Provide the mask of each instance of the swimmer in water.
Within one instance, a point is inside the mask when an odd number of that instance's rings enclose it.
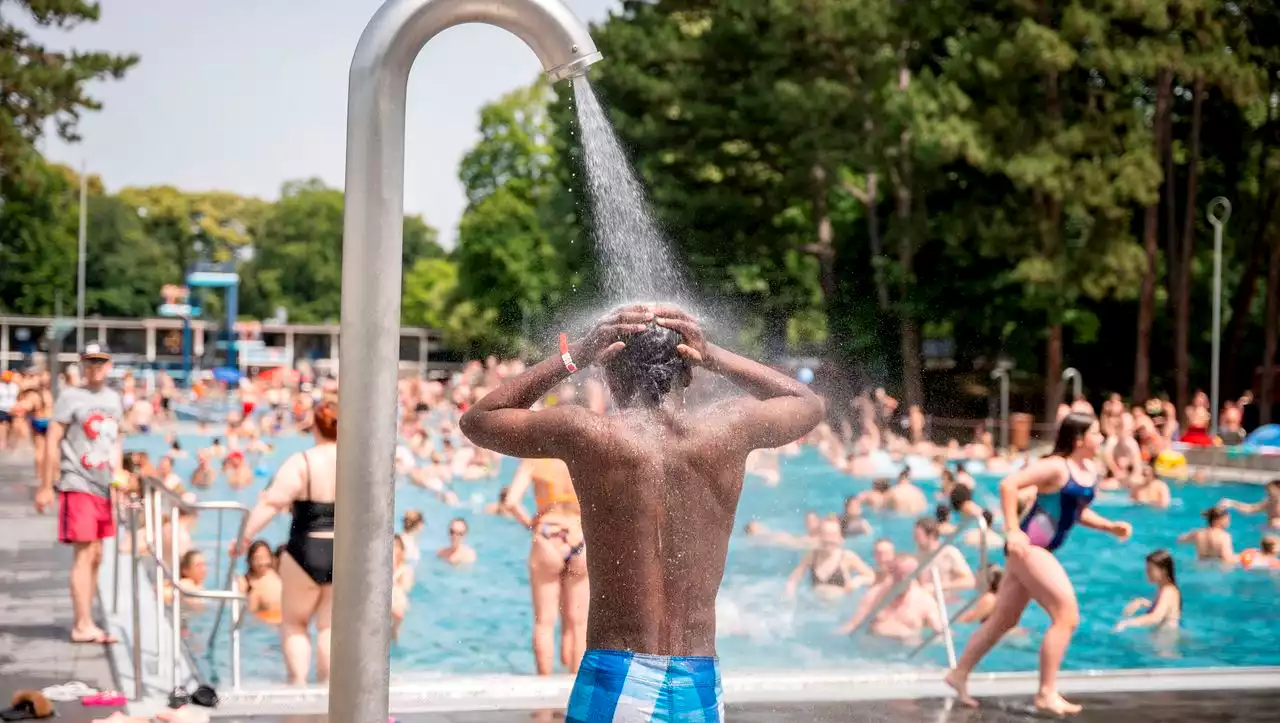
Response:
[[[1230,523],[1230,513],[1223,508],[1215,507],[1204,511],[1202,515],[1206,522],[1205,527],[1187,532],[1177,538],[1179,544],[1191,543],[1195,545],[1198,560],[1215,560],[1230,564],[1236,563],[1232,538],[1227,529]]]
[[[876,478],[872,484],[872,489],[859,493],[856,498],[860,503],[868,506],[875,511],[881,511],[887,508],[888,504],[889,491],[891,487],[891,481],[886,478]]]
[[[1167,509],[1171,504],[1172,498],[1169,486],[1165,481],[1156,476],[1154,468],[1148,465],[1143,465],[1141,471],[1134,476],[1130,490],[1130,497],[1133,502],[1159,509]]]
[[[805,436],[823,419],[823,402],[806,385],[770,368],[707,342],[698,321],[680,309],[664,306],[632,305],[612,312],[572,346],[562,337],[561,353],[534,366],[477,402],[461,419],[462,432],[476,444],[510,456],[561,459],[568,465],[580,501],[592,584],[586,651],[567,708],[567,722],[646,719],[723,720],[724,712],[716,650],[716,602],[749,453],[754,449],[779,447]],[[578,370],[596,364],[602,366],[617,411],[607,417],[575,405],[559,405],[534,413],[529,407]],[[684,392],[698,367],[729,380],[748,394],[704,408],[686,409]]]
[[[239,592],[247,597],[247,609],[268,624],[277,625],[281,622],[282,608],[282,582],[275,568],[275,559],[269,544],[263,540],[256,540],[249,547],[246,556],[246,573],[238,579]]]
[[[1114,628],[1116,632],[1131,628],[1161,627],[1176,628],[1180,623],[1182,608],[1182,596],[1176,580],[1175,564],[1172,555],[1164,550],[1157,550],[1146,557],[1146,574],[1149,581],[1156,585],[1155,603],[1145,598],[1136,598],[1127,605],[1123,613],[1127,618],[1120,621]]]
[[[1260,541],[1259,549],[1250,549],[1242,551],[1240,558],[1241,567],[1246,570],[1275,570],[1280,569],[1280,559],[1276,556],[1280,549],[1280,539],[1269,535],[1264,535]]]
[[[568,467],[559,459],[531,459],[522,461],[502,501],[502,508],[515,516],[524,515],[520,502],[529,486],[533,487],[536,510],[534,517],[520,520],[533,531],[528,561],[534,613],[533,648],[536,668],[539,675],[551,675],[555,649],[555,628],[558,617],[561,625],[560,647],[562,664],[570,672],[575,674],[586,648],[587,614],[590,595],[580,507]]]
[[[854,590],[858,586],[871,583],[875,578],[875,573],[856,553],[843,547],[844,539],[838,519],[828,519],[820,522],[818,547],[805,553],[787,581],[786,597],[793,598],[801,579],[807,571],[816,595],[824,599],[834,599]]]
[[[1257,503],[1245,503],[1230,499],[1224,499],[1219,502],[1218,506],[1226,510],[1232,510],[1248,515],[1263,513],[1268,519],[1267,524],[1271,529],[1280,530],[1280,479],[1273,479],[1267,483],[1265,490],[1265,497]]]
[[[437,550],[437,558],[443,560],[454,567],[473,564],[477,557],[475,550],[464,542],[469,531],[469,525],[464,518],[455,518],[450,522],[448,530],[450,544]]]
[[[972,636],[956,666],[945,678],[963,704],[975,708],[979,703],[967,693],[967,683],[970,673],[1003,636],[1017,625],[1027,605],[1034,600],[1048,612],[1051,622],[1043,637],[1040,661],[1040,685],[1034,700],[1036,708],[1054,715],[1077,714],[1082,708],[1065,700],[1057,690],[1057,675],[1068,645],[1079,622],[1079,609],[1074,588],[1056,554],[1076,524],[1110,533],[1123,542],[1133,534],[1129,523],[1107,520],[1090,508],[1099,474],[1095,461],[1102,439],[1097,420],[1081,413],[1068,413],[1060,423],[1052,453],[1000,481],[1000,491],[1006,539],[1006,570],[1000,585],[993,613]],[[1018,510],[1019,489],[1034,488],[1037,496],[1027,515],[1019,523]]]
[[[912,483],[908,469],[904,468],[898,476],[897,483],[885,493],[885,504],[888,509],[898,514],[915,516],[921,514],[926,510],[928,503],[926,496],[920,488]]]
[[[843,535],[848,538],[873,534],[873,528],[863,515],[862,504],[856,496],[850,496],[845,499],[844,510],[840,521]]]

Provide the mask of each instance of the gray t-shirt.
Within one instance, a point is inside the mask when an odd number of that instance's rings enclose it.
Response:
[[[64,492],[83,492],[108,497],[113,473],[112,465],[119,442],[119,425],[124,413],[120,393],[104,386],[96,392],[77,387],[64,388],[55,402],[52,420],[65,426],[60,448],[60,475],[55,489]]]

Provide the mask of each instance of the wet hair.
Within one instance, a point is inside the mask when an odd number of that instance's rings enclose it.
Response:
[[[450,521],[449,528],[451,531],[455,524],[460,523],[463,527],[464,534],[469,531],[469,525],[465,519],[460,517],[456,517]]]
[[[338,415],[337,404],[326,401],[316,406],[313,411],[314,428],[320,437],[329,441],[335,441],[337,437]]]
[[[1063,418],[1059,426],[1053,449],[1049,456],[1069,457],[1073,452],[1077,442],[1085,436],[1090,428],[1096,421],[1094,415],[1078,412],[1071,412]]]
[[[955,469],[957,474],[961,473],[965,473],[966,471],[965,465],[963,461],[957,461],[955,464]]]
[[[1220,507],[1213,507],[1204,511],[1202,514],[1207,524],[1211,525],[1218,521],[1227,517],[1229,512],[1225,509]]]
[[[899,481],[905,480],[910,481],[910,470],[909,466],[904,466],[898,474],[896,479]]]
[[[973,498],[972,490],[966,485],[962,484],[957,484],[951,489],[949,500],[951,508],[956,511],[960,511],[964,504],[972,500]]]
[[[1275,555],[1280,547],[1280,540],[1272,536],[1264,535],[1261,539],[1259,547],[1262,553],[1268,555]]]
[[[994,523],[994,515],[990,509],[983,508],[982,512],[982,516],[987,525],[989,530]]]
[[[946,504],[938,504],[935,508],[935,517],[938,523],[946,523],[950,516],[951,508]]]
[[[939,535],[939,528],[938,521],[932,518],[922,517],[916,521],[915,528],[921,530],[928,538],[937,538]]]
[[[257,550],[262,549],[266,549],[270,554],[272,551],[270,545],[265,540],[259,539],[251,543],[245,555],[246,572],[251,572],[252,568],[252,559]]]
[[[610,390],[619,407],[637,406],[655,409],[677,385],[688,385],[692,369],[676,350],[683,338],[678,332],[652,323],[644,331],[627,338],[625,347],[605,364]]]
[[[1153,552],[1146,557],[1147,564],[1155,567],[1163,572],[1169,584],[1176,588],[1178,587],[1176,577],[1175,564],[1172,555],[1167,551],[1162,549]]]
[[[402,519],[402,526],[405,533],[413,533],[420,529],[424,526],[425,522],[424,518],[421,512],[415,509],[412,509],[405,512]]]
[[[179,574],[183,575],[196,560],[203,557],[203,553],[201,551],[192,549],[187,551],[181,556],[179,566]]]
[[[879,492],[887,492],[891,486],[891,481],[886,478],[878,478],[873,481],[873,489]]]

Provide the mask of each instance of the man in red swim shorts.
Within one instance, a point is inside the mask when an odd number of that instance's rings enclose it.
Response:
[[[102,558],[102,540],[114,536],[115,529],[110,494],[112,478],[121,461],[119,425],[124,413],[121,395],[104,384],[111,366],[108,349],[100,342],[89,342],[81,353],[84,387],[64,387],[56,400],[47,435],[47,443],[60,453],[47,455],[47,463],[41,474],[35,501],[36,510],[42,514],[53,506],[56,488],[58,504],[58,540],[75,548],[70,583],[74,622],[70,635],[73,643],[112,643],[117,641],[94,623],[92,606],[97,590],[98,571]]]

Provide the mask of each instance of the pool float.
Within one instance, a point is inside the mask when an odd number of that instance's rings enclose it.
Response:
[[[1171,450],[1165,450],[1158,455],[1155,460],[1153,466],[1157,474],[1162,477],[1173,476],[1185,476],[1187,472],[1187,462],[1185,457],[1182,453]]]
[[[1245,440],[1244,446],[1255,447],[1280,447],[1280,424],[1268,424],[1260,427],[1248,435]]]

